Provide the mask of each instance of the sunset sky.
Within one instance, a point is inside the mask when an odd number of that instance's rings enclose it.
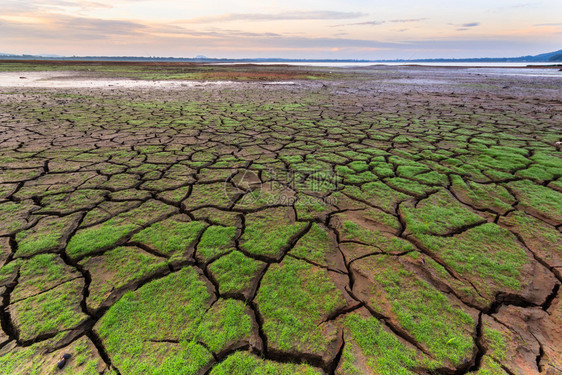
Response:
[[[190,0],[100,0],[86,1],[64,0],[0,0],[0,53],[32,54],[193,57],[197,55],[234,58],[249,57],[394,59],[399,58],[411,59],[439,57],[496,57],[535,54],[562,49],[562,0],[525,1],[500,0],[444,1],[440,0],[418,1],[401,0],[385,1],[359,0],[281,0],[277,1],[253,0],[194,1]]]

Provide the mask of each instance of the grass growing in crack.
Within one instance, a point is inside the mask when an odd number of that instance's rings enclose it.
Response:
[[[532,251],[536,253],[549,264],[555,264],[562,256],[562,234],[553,227],[538,219],[519,211],[511,212],[508,216],[500,218],[500,224],[505,225],[513,232],[518,234]]]
[[[251,283],[256,276],[258,271],[263,268],[264,263],[248,258],[238,251],[232,251],[232,252],[219,258],[208,267],[210,271],[219,285],[219,291],[221,294],[236,293],[240,293],[248,289],[251,285]]]
[[[325,270],[311,265],[303,261],[287,257],[281,264],[272,265],[262,280],[256,299],[259,310],[264,320],[263,329],[268,338],[268,345],[284,351],[297,351],[313,353],[321,355],[325,352],[330,341],[335,339],[335,333],[329,334],[323,331],[323,327],[319,325],[326,316],[345,305],[341,292],[336,288],[333,282]]]
[[[228,375],[232,374],[243,375],[292,375],[296,374],[305,375],[320,375],[322,372],[318,369],[305,365],[279,363],[263,359],[247,352],[241,352],[239,351],[232,354],[223,361],[214,367],[210,373],[212,375]]]
[[[343,191],[350,196],[361,200],[370,202],[370,203],[387,211],[394,211],[394,205],[403,200],[410,198],[409,196],[403,193],[396,191],[380,181],[377,181],[364,184],[359,188],[354,186],[346,186]]]
[[[189,197],[182,202],[182,206],[189,210],[204,206],[215,206],[227,208],[232,203],[230,199],[224,191],[224,183],[216,183],[212,184],[194,185],[194,186]]]
[[[94,227],[80,231],[71,238],[66,249],[68,255],[73,258],[86,255],[99,249],[110,247],[126,236],[138,227],[134,224],[128,224],[120,223],[118,219],[111,219],[98,227]]]
[[[181,216],[175,216],[168,219],[155,223],[131,237],[131,241],[139,242],[157,249],[161,253],[167,256],[171,256],[175,254],[180,254],[186,251],[190,245],[192,245],[196,239],[205,228],[206,223],[198,221],[188,221],[188,219]]]
[[[129,211],[120,214],[96,226],[80,230],[72,237],[67,246],[66,250],[68,255],[72,258],[83,256],[100,249],[106,248],[112,246],[135,230],[158,217],[168,214],[176,209],[158,201],[151,200],[144,203],[140,206]]]
[[[44,251],[55,250],[62,245],[61,241],[65,231],[67,231],[73,221],[77,219],[77,215],[72,215],[64,218],[53,217],[49,217],[41,220],[36,226],[31,229],[17,233],[16,238],[18,246],[17,256],[30,256]]]
[[[345,220],[341,229],[341,239],[345,241],[346,240],[357,241],[364,244],[375,246],[372,251],[380,251],[380,250],[391,253],[400,253],[415,250],[415,247],[409,242],[401,238],[382,232],[378,230],[362,226],[355,222],[350,220]]]
[[[77,209],[90,207],[97,203],[101,202],[103,199],[103,192],[101,191],[90,189],[86,189],[82,190],[78,190],[69,194],[63,194],[49,195],[41,199],[42,208],[38,211],[41,212],[44,210],[54,210],[62,213],[71,212]],[[128,195],[132,194],[129,190]]]
[[[133,292],[126,293],[118,302],[114,304],[100,320],[95,328],[103,342],[112,361],[123,373],[134,374],[193,374],[212,359],[211,354],[202,346],[192,341],[191,338],[211,301],[211,297],[205,284],[194,270],[188,267],[165,277],[151,282]],[[178,343],[160,342],[170,339]]]
[[[100,370],[104,368],[102,360],[92,350],[93,345],[89,343],[88,339],[84,337],[78,339],[63,349],[53,352],[48,351],[50,345],[54,344],[57,340],[63,338],[63,333],[50,340],[41,342],[25,347],[14,347],[4,352],[0,359],[0,370],[2,374],[23,375],[39,375],[55,373],[55,367],[62,353],[66,352],[71,354],[72,358],[68,363],[64,370],[65,373],[71,373],[74,375],[99,375]],[[106,371],[105,373],[114,374]]]
[[[158,196],[164,199],[177,203],[181,202],[186,196],[189,191],[190,187],[191,186],[186,186],[171,190],[169,190],[165,191],[158,194]]]
[[[503,186],[495,184],[480,184],[473,181],[469,181],[465,182],[459,175],[451,175],[452,185],[452,189],[458,194],[467,198],[469,203],[477,207],[485,208],[489,208],[501,213],[511,209],[515,200],[507,190]]]
[[[559,222],[562,220],[562,193],[546,187],[532,183],[531,181],[525,180],[508,183],[520,200],[520,204],[526,209],[530,209],[537,212],[546,217]]]
[[[534,180],[536,182],[541,183],[545,181],[553,179],[554,175],[548,169],[543,166],[537,166],[535,165],[523,170],[517,171],[515,175]]]
[[[167,268],[167,263],[162,259],[151,255],[138,248],[132,247],[119,247],[115,249],[107,252],[101,256],[92,258],[88,257],[79,263],[88,270],[92,276],[92,281],[89,288],[88,305],[91,307],[97,308],[110,294],[114,290],[124,286],[132,282],[140,280],[156,272]]]
[[[326,230],[321,227],[316,223],[314,223],[309,231],[301,238],[299,240],[291,250],[290,253],[295,256],[303,258],[322,265],[327,265],[326,256],[336,251],[333,241],[329,236]]]
[[[412,272],[408,270],[395,258],[382,255],[368,258],[352,263],[360,272],[371,274],[374,282],[371,288],[371,298],[369,302],[374,309],[385,315],[394,315],[401,326],[413,336],[417,342],[426,347],[433,357],[440,362],[448,362],[458,365],[471,356],[474,343],[471,336],[472,329],[475,323],[472,317],[458,306],[454,306],[446,296],[432,287],[425,281],[417,278]]]
[[[496,361],[488,355],[484,355],[482,359],[480,367],[477,373],[479,375],[510,375],[502,368],[501,364]]]
[[[312,220],[320,218],[324,214],[330,211],[331,207],[326,202],[321,199],[307,195],[299,193],[297,195],[297,199],[293,205],[295,209],[299,220]]]
[[[34,205],[28,201],[24,201],[20,203],[6,202],[0,204],[0,235],[6,235],[24,227],[27,223],[24,218],[26,214]]]
[[[444,280],[450,285],[461,295],[467,296],[476,300],[481,306],[485,306],[489,304],[487,300],[478,294],[476,290],[469,284],[463,281],[452,278],[445,268],[430,257],[425,257],[424,260],[427,269],[434,272],[439,277]]]
[[[20,268],[24,261],[20,260],[17,259],[13,261],[6,264],[1,267],[0,268],[0,285],[3,285],[2,286],[6,284],[16,276]]]
[[[355,342],[366,359],[368,365],[374,373],[389,374],[413,375],[415,368],[421,365],[418,355],[415,350],[407,347],[392,333],[384,329],[380,321],[372,317],[367,318],[363,318],[356,314],[350,314],[345,318],[344,323],[345,327],[349,329],[350,335],[353,341],[347,341],[345,345],[342,364],[345,371],[350,374],[360,374],[359,370],[354,366],[355,358],[353,354],[353,345]]]
[[[438,255],[450,266],[461,275],[468,277],[479,286],[479,290],[484,291],[488,294],[493,293],[495,284],[515,290],[519,290],[522,280],[519,279],[521,269],[529,260],[525,252],[511,233],[495,224],[489,223],[470,229],[461,235],[453,237],[440,237],[424,235],[419,236],[422,243]]]
[[[277,257],[284,247],[288,245],[291,238],[295,236],[306,227],[306,223],[297,222],[292,224],[286,216],[286,211],[282,208],[265,210],[254,214],[250,214],[246,216],[246,228],[241,240],[241,247],[250,253],[257,255],[262,255],[272,257]]]
[[[16,301],[43,291],[47,289],[63,283],[73,278],[76,278],[81,275],[73,269],[65,265],[61,259],[57,255],[51,254],[40,254],[24,262],[20,269],[20,276],[18,280],[18,284],[13,291],[11,297],[11,301]]]
[[[227,300],[221,299],[215,303],[207,313],[199,325],[194,335],[194,340],[203,342],[213,353],[217,353],[221,351],[229,345],[237,342],[243,339],[248,340],[252,327],[252,322],[250,317],[247,313],[247,308],[242,301],[229,299]]]
[[[225,253],[234,248],[234,238],[238,229],[234,227],[210,226],[205,230],[197,247],[197,257],[206,261],[214,257]]]
[[[405,204],[401,205],[401,212],[403,213],[407,228],[410,232],[415,233],[444,235],[451,231],[467,225],[472,225],[485,220],[482,217],[472,212],[453,198],[452,198],[446,191],[442,190],[421,201],[415,208],[413,204]]]
[[[487,354],[492,356],[499,361],[505,361],[507,354],[507,346],[506,339],[503,333],[499,331],[488,327],[483,327],[483,337],[485,342],[488,349]]]
[[[10,311],[13,318],[14,324],[20,332],[20,338],[24,340],[28,340],[43,334],[53,333],[59,331],[72,328],[87,318],[81,311],[79,306],[82,296],[82,291],[83,281],[79,280],[75,280],[63,284],[53,289],[46,292],[15,303],[10,307]]]

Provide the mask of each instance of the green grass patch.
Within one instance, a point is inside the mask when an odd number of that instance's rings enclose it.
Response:
[[[98,257],[87,257],[79,263],[89,271],[92,276],[87,303],[90,308],[97,309],[107,298],[113,291],[133,282],[138,281],[153,274],[158,271],[161,271],[167,268],[167,264],[165,260],[151,255],[136,247],[119,247],[109,251]]]
[[[554,221],[562,222],[562,193],[549,188],[534,183],[528,180],[522,180],[520,181],[510,182],[508,187],[512,188],[519,199],[521,205],[524,210],[528,209]]]
[[[434,359],[442,363],[460,364],[471,357],[474,343],[470,334],[475,323],[472,317],[459,307],[452,305],[451,301],[442,293],[432,287],[426,282],[418,278],[394,258],[389,256],[380,255],[363,259],[353,263],[362,273],[366,272],[372,275],[373,284],[371,290],[372,295],[369,301],[373,308],[385,315],[393,315],[403,328],[409,332],[418,342],[428,349]]]
[[[343,355],[342,369],[347,374],[358,374],[362,373],[355,366],[354,346],[356,345],[366,359],[367,364],[374,373],[381,374],[390,374],[411,375],[415,374],[415,368],[422,365],[415,350],[407,347],[391,332],[384,328],[383,324],[378,320],[372,317],[366,318],[361,317],[357,314],[349,314],[344,321],[344,325],[349,331],[352,340],[346,340]]]
[[[214,262],[209,266],[209,270],[219,285],[219,291],[221,295],[226,294],[236,294],[245,292],[250,288],[254,279],[265,264],[247,257],[238,251],[234,251],[221,257]]]
[[[516,291],[521,287],[520,270],[529,260],[525,252],[513,234],[493,223],[486,223],[453,237],[440,237],[425,235],[418,235],[421,242],[432,251],[436,253],[450,266],[462,276],[469,278],[481,293],[486,293],[492,301],[498,288],[506,288]]]
[[[327,231],[317,223],[313,223],[310,230],[296,243],[289,253],[295,256],[309,260],[318,264],[327,266],[326,256],[334,253],[337,251],[333,241],[329,236]]]
[[[205,231],[202,236],[200,241],[197,246],[197,250],[196,254],[197,258],[205,262],[217,256],[225,253],[231,250],[235,247],[235,239],[237,228],[232,226],[222,227],[224,226],[210,226]]]
[[[204,282],[192,268],[185,268],[177,272],[149,283],[137,290],[126,294],[108,310],[95,327],[112,361],[122,373],[133,374],[195,374],[212,359],[211,354],[202,346],[192,341],[193,336],[211,301],[211,297]],[[162,342],[160,340],[177,340],[178,344]]]
[[[173,212],[176,209],[158,201],[152,200],[144,203],[139,207],[120,214],[100,224],[93,227],[80,230],[72,237],[67,246],[66,251],[71,258],[75,258],[87,255],[98,250],[108,248],[116,244],[140,227],[157,218]]]
[[[29,340],[40,335],[70,329],[76,326],[88,317],[80,311],[80,302],[82,298],[83,279],[68,282],[46,292],[28,298],[22,301],[14,303],[10,307],[10,312],[15,326],[19,331],[21,340]]]
[[[242,375],[292,375],[296,374],[303,375],[319,375],[323,373],[321,370],[305,365],[282,363],[266,360],[244,351],[239,351],[232,354],[219,364],[214,367],[210,373],[212,375],[229,375],[233,374]]]
[[[336,339],[335,331],[331,335],[323,331],[323,327],[319,325],[323,318],[338,308],[345,306],[345,302],[340,291],[336,288],[332,280],[325,270],[311,265],[303,261],[286,257],[282,264],[275,264],[270,267],[262,280],[256,299],[259,310],[264,320],[263,329],[267,337],[269,346],[284,351],[299,351],[323,355],[331,341]]]
[[[416,207],[411,203],[401,205],[400,209],[404,217],[408,231],[415,234],[429,234],[444,235],[448,233],[464,226],[477,224],[485,221],[482,217],[474,213],[460,203],[452,197],[444,190],[440,191],[419,202]]]
[[[273,208],[246,215],[246,228],[241,240],[241,248],[252,254],[274,258],[280,256],[283,249],[288,246],[290,240],[300,232],[306,228],[306,223],[296,222],[293,223],[288,216],[288,211],[284,208]]]
[[[187,251],[188,247],[192,245],[207,225],[203,222],[199,221],[190,221],[189,218],[183,215],[177,215],[167,219],[153,224],[147,228],[132,236],[131,241],[139,242],[149,246],[157,250],[162,254],[168,256],[181,255]]]
[[[44,252],[56,250],[64,246],[64,236],[72,226],[72,223],[78,219],[78,215],[72,215],[61,218],[57,217],[49,217],[41,219],[33,228],[23,231],[17,233],[16,240],[18,243],[18,250],[15,256],[29,256]]]
[[[12,293],[11,298],[12,303],[27,297],[31,296],[75,278],[81,277],[81,274],[76,270],[66,265],[58,255],[52,254],[41,254],[21,263],[19,270],[19,276],[18,283]]]

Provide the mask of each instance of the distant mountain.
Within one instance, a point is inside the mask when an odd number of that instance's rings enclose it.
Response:
[[[409,63],[443,63],[448,62],[473,63],[506,63],[515,62],[546,63],[550,62],[555,63],[562,62],[562,50],[531,56],[510,57],[502,58],[471,58],[449,59],[445,58],[429,59],[418,59],[408,60],[404,59],[384,60],[333,59],[296,59],[274,58],[245,58],[239,59],[217,58],[209,58],[202,55],[198,55],[194,58],[154,57],[114,56],[72,56],[46,55],[19,55],[0,53],[0,60],[52,60],[75,61],[116,61],[155,62],[214,62],[227,63],[238,62],[249,63],[256,62],[293,63],[303,62],[354,63],[360,62],[365,63],[386,63],[390,62]]]
[[[555,54],[550,57],[549,57],[548,61],[557,62],[562,62],[562,53],[555,53]]]
[[[35,58],[33,59],[42,58],[65,58],[65,56],[53,54],[49,54],[31,55],[19,55],[4,53],[0,53],[0,58],[19,58],[17,59],[26,58]]]
[[[404,60],[382,60],[388,62],[457,62],[500,62],[518,62],[541,63],[552,62],[554,63],[562,61],[562,50],[558,50],[558,51],[546,53],[541,54],[532,56],[531,55],[518,57],[494,58],[472,58],[450,59],[426,59]]]

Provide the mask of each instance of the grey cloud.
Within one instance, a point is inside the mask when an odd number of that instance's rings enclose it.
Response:
[[[331,27],[353,26],[361,26],[365,25],[376,26],[381,25],[387,23],[413,23],[422,21],[428,19],[426,18],[418,18],[414,19],[397,19],[382,21],[376,21],[378,20],[371,21],[352,23],[336,25],[335,25]]]
[[[267,46],[283,48],[328,48],[351,47],[378,48],[397,48],[402,44],[390,42],[384,42],[372,40],[341,38],[319,38],[297,37],[281,37],[279,38],[273,38],[265,40],[260,38],[258,39],[254,39],[253,42],[263,46]],[[248,42],[252,43],[252,39]]]
[[[58,26],[71,30],[104,34],[134,34],[148,27],[139,23],[129,21],[96,19],[91,18],[73,17],[63,17],[58,18],[57,22]]]
[[[2,0],[5,1],[2,5],[2,14],[9,14],[20,15],[23,13],[32,13],[36,15],[42,12],[47,12],[55,10],[60,10],[60,8],[74,8],[84,10],[84,9],[99,8],[113,8],[113,6],[94,1],[83,1],[61,0],[51,0],[47,2],[18,1],[8,0]]]
[[[7,35],[23,35],[27,38],[33,37],[39,39],[78,40],[87,40],[106,39],[114,35],[129,35],[140,36],[143,32],[147,30],[147,26],[136,22],[117,20],[108,20],[80,17],[75,17],[60,15],[51,15],[48,19],[52,26],[47,28],[42,24],[31,24],[16,22],[4,21],[0,26],[0,34]]]
[[[550,23],[536,24],[532,26],[535,26],[539,27],[546,26],[562,26],[562,22],[558,23]]]
[[[532,7],[540,4],[536,2],[532,2],[534,3],[522,3],[514,4],[507,7],[512,8],[518,9],[521,8]]]
[[[465,23],[461,25],[463,28],[467,28],[476,27],[480,25],[480,22],[472,22],[468,23]]]
[[[225,29],[218,29],[216,28],[205,31],[188,29],[180,26],[168,25],[164,26],[160,25],[150,29],[149,33],[163,34],[161,33],[167,34],[172,37],[179,38],[187,36],[194,37],[222,38],[225,39],[238,37],[265,38],[273,38],[280,37],[283,35],[269,32],[261,33],[247,32],[239,30]]]
[[[365,25],[369,25],[374,26],[381,25],[385,23],[385,21],[368,21],[364,22],[352,23],[336,25],[332,26],[333,27],[352,26]]]
[[[428,19],[426,18],[417,18],[415,19],[396,19],[388,21],[388,22],[393,23],[411,23],[423,21]]]
[[[78,1],[56,0],[51,0],[42,6],[49,7],[63,7],[84,8],[113,8],[113,6],[93,1]]]
[[[332,37],[317,38],[285,35],[270,33],[256,33],[233,29],[214,28],[205,30],[198,27],[191,29],[175,25],[161,24],[157,25],[143,24],[127,21],[92,19],[57,15],[49,18],[50,28],[40,24],[28,24],[4,20],[0,24],[0,34],[7,45],[11,44],[17,46],[26,43],[52,49],[48,53],[60,53],[59,45],[67,44],[67,49],[72,48],[71,54],[89,55],[94,53],[109,54],[121,53],[140,54],[181,54],[196,51],[213,50],[220,54],[232,52],[242,57],[259,50],[263,53],[274,55],[279,51],[285,56],[297,54],[311,56],[333,48],[363,50],[378,49],[376,56],[396,56],[401,54],[422,53],[445,55],[455,54],[460,55],[475,51],[479,54],[494,53],[499,50],[504,51],[508,48],[516,50],[532,47],[536,49],[536,45],[515,40],[503,39],[494,40],[478,38],[471,39],[451,38],[434,41],[406,40],[391,42],[375,40],[346,38],[343,34]],[[126,44],[121,44],[117,47],[112,43],[125,36]]]
[[[358,12],[321,11],[294,11],[290,12],[270,13],[236,13],[205,17],[194,18],[180,21],[183,23],[208,23],[222,21],[265,21],[288,20],[311,20],[344,19],[351,19],[365,16],[366,14]]]

